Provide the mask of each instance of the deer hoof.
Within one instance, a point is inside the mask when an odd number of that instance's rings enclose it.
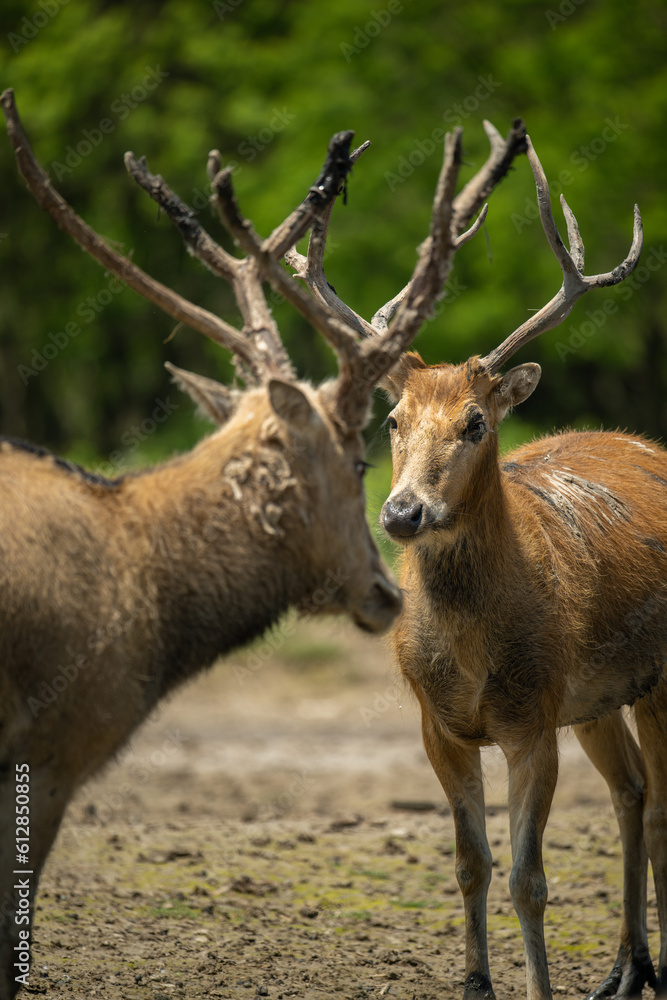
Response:
[[[643,988],[647,984],[654,989],[658,989],[658,982],[651,962],[640,962],[636,957],[623,963],[617,963],[607,978],[589,995],[588,1000],[607,1000],[607,998],[615,998],[627,1000],[641,997]]]
[[[463,1000],[495,1000],[495,995],[489,978],[485,975],[481,973],[471,973],[465,981],[464,989]]]

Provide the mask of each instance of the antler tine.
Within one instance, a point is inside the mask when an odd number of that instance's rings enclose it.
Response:
[[[415,282],[419,275],[422,282],[427,274],[432,275],[437,257],[441,257],[442,285],[433,295],[427,310],[419,322],[426,319],[437,297],[442,295],[450,264],[450,259],[455,247],[451,225],[452,206],[456,180],[461,162],[462,127],[445,136],[444,155],[433,204],[430,233],[420,247],[420,256],[412,276],[404,288],[392,299],[387,302],[374,314],[372,322],[375,332],[382,331],[385,336],[391,321],[398,312],[404,325],[420,295],[415,296]],[[446,216],[448,230],[446,236],[442,228],[443,212]],[[393,330],[397,329],[395,320]]]
[[[125,165],[131,176],[161,207],[179,231],[189,251],[215,274],[224,278],[230,283],[244,322],[243,335],[249,340],[256,358],[256,367],[265,379],[275,376],[291,379],[296,376],[263,293],[261,280],[254,262],[238,259],[225,252],[200,224],[194,214],[168,186],[160,176],[153,175],[148,171],[144,156],[138,162],[132,152],[125,155]],[[244,365],[240,372],[243,378],[247,378]],[[210,165],[213,154],[208,157]]]
[[[585,248],[580,233],[577,221],[573,213],[567,204],[563,195],[561,195],[561,206],[566,222],[570,255],[579,273],[583,274],[585,259]]]
[[[458,128],[446,136],[443,162],[434,197],[430,232],[421,249],[420,254],[407,295],[402,301],[390,327],[382,339],[387,343],[397,339],[409,342],[416,334],[423,321],[429,316],[434,303],[442,293],[451,265],[451,260],[455,246],[451,225],[455,187],[462,158],[462,129]]]
[[[591,276],[584,276],[584,249],[576,219],[561,195],[561,203],[567,224],[570,252],[565,247],[558,232],[552,213],[546,176],[529,138],[527,137],[529,160],[536,184],[538,204],[543,230],[561,268],[563,279],[562,287],[549,302],[510,335],[482,361],[491,374],[495,374],[524,344],[561,323],[570,312],[575,302],[591,288],[612,286],[619,283],[636,267],[643,243],[642,224],[638,205],[634,206],[633,238],[630,250],[624,261],[611,271]]]
[[[291,214],[264,242],[263,250],[270,253],[275,259],[279,259],[301,239],[316,222],[328,217],[337,195],[344,187],[353,162],[349,147],[354,134],[353,130],[346,130],[335,134],[329,142],[326,159],[319,177],[311,187],[305,199]]]
[[[285,285],[284,272],[278,273],[269,261],[264,266],[265,273],[274,284],[334,346],[341,358],[339,390],[342,408],[355,409],[349,382],[357,386],[360,406],[362,394],[380,379],[414,337],[444,289],[454,251],[478,232],[486,216],[486,205],[475,222],[466,232],[461,232],[484,198],[507,172],[515,156],[526,150],[525,127],[517,118],[507,139],[503,139],[489,123],[484,123],[492,150],[484,166],[456,199],[454,193],[461,157],[461,128],[445,139],[445,154],[434,201],[430,234],[424,242],[412,278],[396,296],[377,311],[369,323],[341,301],[326,279],[323,266],[326,236],[334,199],[313,223],[308,255],[304,256],[291,249],[287,253],[287,261],[312,292],[306,297]],[[227,200],[226,221],[245,250],[258,256],[275,242],[261,248],[238,213],[230,190],[223,192],[232,180],[227,177],[219,190],[221,203]],[[367,148],[365,143],[350,158],[355,159]],[[361,342],[349,337],[351,333],[363,338]]]
[[[31,193],[42,208],[46,210],[60,228],[71,236],[80,246],[106,269],[175,319],[190,326],[237,355],[255,380],[259,381],[262,373],[252,346],[236,329],[208,311],[195,305],[154,279],[127,258],[113,251],[93,229],[82,220],[55,189],[33,153],[16,108],[13,91],[10,87],[1,94],[0,100],[6,119],[9,139],[14,149],[19,169]]]
[[[478,233],[485,221],[488,213],[488,203],[485,203],[473,225],[454,240],[454,245],[456,249],[468,242]]]
[[[451,209],[460,160],[460,130],[446,139],[444,160],[434,202],[430,235],[424,243],[400,312],[392,326],[379,336],[374,328],[372,337],[359,342],[354,335],[358,327],[345,322],[324,302],[305,292],[279,264],[276,258],[277,239],[271,237],[263,244],[240,212],[233,190],[230,170],[219,172],[213,182],[216,198],[225,224],[245,251],[258,261],[264,274],[271,282],[333,346],[339,356],[340,366],[339,376],[332,390],[336,396],[341,419],[350,426],[361,425],[368,405],[368,392],[413,338],[443,287],[453,251],[451,232]],[[328,206],[321,201],[312,207],[320,226]],[[330,193],[332,199],[340,189],[340,185]]]
[[[374,327],[341,300],[326,278],[323,265],[325,256],[327,235],[335,200],[333,199],[320,219],[316,220],[312,228],[308,246],[307,257],[301,254],[293,247],[286,252],[285,260],[295,271],[293,278],[303,280],[314,296],[319,301],[362,337],[373,336],[377,332]],[[350,160],[353,165],[371,144],[368,140],[350,154]]]
[[[409,282],[393,299],[389,301],[374,314],[372,322],[372,328],[374,333],[380,332],[386,329],[389,322],[408,293],[410,286]],[[470,228],[452,241],[453,250],[457,250],[461,246],[473,239],[483,225],[488,213],[488,204],[484,204],[478,217]]]
[[[521,118],[515,118],[505,140],[491,123],[485,119],[483,124],[490,144],[490,154],[481,169],[467,183],[455,198],[453,210],[453,224],[456,234],[460,234],[497,185],[507,174],[516,156],[527,152],[527,140],[525,124]]]
[[[329,204],[321,219],[316,221],[312,228],[309,243],[307,257],[296,251],[294,245],[285,252],[286,261],[297,273],[294,277],[306,279],[308,284],[312,287],[311,280],[323,263],[326,239],[329,225],[336,199],[334,198]],[[351,164],[355,163],[359,158],[370,146],[371,141],[367,140],[350,153],[349,159]],[[310,274],[306,275],[306,266]],[[318,236],[314,237],[317,231]]]
[[[358,357],[359,348],[352,328],[342,321],[327,308],[295,283],[292,276],[282,266],[277,257],[276,241],[267,240],[263,243],[254,231],[251,224],[241,214],[233,189],[231,171],[227,169],[219,172],[213,182],[216,201],[225,225],[245,252],[256,260],[262,273],[271,283],[304,317],[311,325],[329,341],[343,363],[351,363]],[[316,219],[326,207],[326,202],[320,198],[320,204],[312,203],[312,211]],[[337,192],[332,186],[326,197],[334,197]],[[307,225],[313,225],[312,214]],[[316,188],[311,188],[309,197]]]
[[[192,210],[171,190],[161,176],[152,174],[148,169],[144,156],[137,160],[133,152],[127,151],[124,157],[124,163],[129,174],[150,196],[161,208],[179,231],[189,251],[201,261],[215,274],[233,283],[241,262],[223,250],[201,226]]]
[[[518,117],[513,121],[511,130],[505,140],[489,121],[485,120],[483,124],[490,144],[490,153],[485,163],[456,196],[453,201],[452,216],[452,231],[455,238],[455,249],[467,242],[477,233],[483,224],[487,210],[484,203],[496,185],[502,180],[509,170],[515,157],[527,151],[525,123]],[[385,329],[406,296],[409,288],[409,283],[402,291],[378,310],[372,318],[372,326],[377,330]],[[481,206],[482,208],[480,215],[473,225],[464,233],[464,228]]]

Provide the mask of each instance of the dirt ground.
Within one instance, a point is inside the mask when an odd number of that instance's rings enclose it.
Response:
[[[455,878],[451,816],[422,749],[416,707],[396,675],[381,640],[367,638],[340,621],[300,624],[289,638],[278,635],[226,661],[179,693],[135,736],[132,746],[73,802],[43,877],[36,909],[30,986],[19,996],[161,1000],[176,998],[388,998],[392,1000],[430,1000],[462,997],[464,956],[463,911]],[[555,994],[583,997],[609,973],[616,954],[621,895],[620,849],[606,787],[570,737],[563,738],[561,776],[544,846],[550,898],[545,927]],[[505,797],[506,775],[502,757],[492,750],[486,755],[488,828],[494,863],[489,910],[491,965],[497,998],[526,995],[521,935],[507,889],[510,855]],[[655,957],[657,921],[652,890],[648,923]]]

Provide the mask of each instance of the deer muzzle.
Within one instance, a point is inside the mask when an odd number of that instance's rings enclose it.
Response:
[[[403,597],[402,592],[395,581],[387,575],[378,572],[373,585],[362,606],[353,612],[352,616],[356,625],[363,630],[375,634],[381,634],[390,628],[403,607]]]
[[[415,498],[414,494],[404,494],[388,498],[383,506],[381,514],[381,521],[384,528],[390,536],[400,538],[410,537],[418,532],[422,524],[424,510],[422,502]]]

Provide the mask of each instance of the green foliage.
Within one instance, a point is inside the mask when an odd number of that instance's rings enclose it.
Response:
[[[373,143],[350,178],[348,206],[336,206],[326,276],[351,306],[368,317],[406,282],[425,233],[441,155],[432,135],[456,124],[465,125],[466,179],[486,156],[483,117],[505,132],[514,116],[524,117],[556,194],[562,188],[581,225],[591,272],[610,269],[624,257],[630,242],[632,203],[639,201],[645,224],[645,251],[631,285],[590,293],[563,325],[523,351],[520,360],[538,360],[545,369],[540,389],[516,418],[519,433],[571,424],[618,425],[661,435],[665,423],[667,372],[663,244],[667,223],[662,177],[663,131],[667,108],[667,65],[664,59],[665,7],[654,0],[639,0],[631,9],[619,0],[564,0],[451,3],[417,0],[317,5],[306,0],[227,0],[136,4],[95,0],[8,0],[3,7],[2,83],[12,88],[36,153],[67,200],[96,229],[156,277],[201,305],[233,321],[238,317],[230,290],[189,257],[166,219],[126,175],[121,157],[130,148],[197,210],[204,225],[229,249],[230,242],[208,210],[205,166],[208,150],[217,146],[235,169],[239,203],[264,235],[300,201],[317,174],[331,133],[350,126]],[[229,380],[229,359],[195,332],[183,328],[165,345],[174,323],[128,289],[119,289],[61,233],[26,193],[7,142],[0,144],[0,268],[0,429],[83,459],[129,463],[189,446],[203,431],[166,377],[163,360]],[[487,351],[553,294],[561,279],[538,223],[530,219],[536,196],[527,162],[523,159],[492,197],[486,232],[460,252],[444,304],[416,344],[427,360],[456,360]],[[329,348],[282,302],[273,309],[300,372],[314,380],[335,369]],[[158,400],[180,404],[165,422],[150,421]],[[375,424],[370,433],[387,450]]]

